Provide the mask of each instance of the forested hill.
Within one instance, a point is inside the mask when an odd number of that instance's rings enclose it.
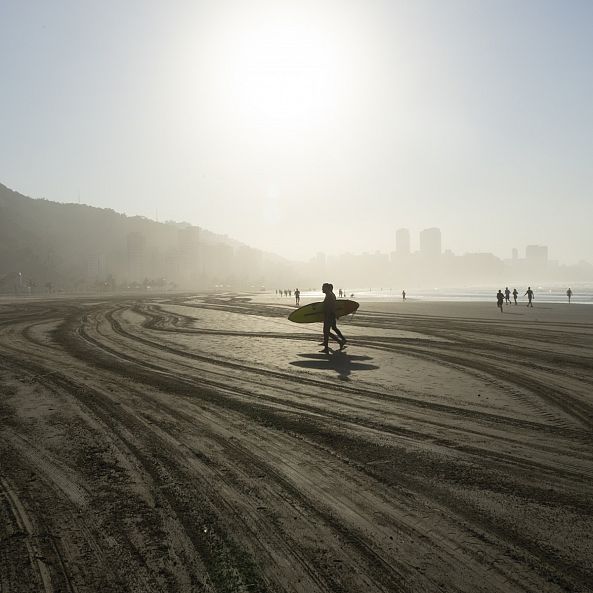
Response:
[[[114,286],[127,283],[164,282],[181,286],[213,282],[215,270],[221,276],[232,275],[232,260],[236,251],[256,252],[227,238],[184,223],[161,223],[138,216],[130,217],[113,211],[79,204],[65,204],[26,197],[0,184],[0,292],[11,292],[25,288],[29,292],[39,292],[59,289],[70,290],[92,289],[93,285],[102,286],[107,282]]]

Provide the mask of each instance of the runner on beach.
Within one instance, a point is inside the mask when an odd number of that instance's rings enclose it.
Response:
[[[503,306],[505,297],[504,296],[501,290],[499,289],[498,293],[496,294],[497,300],[497,305],[501,312],[502,314],[503,312]]]
[[[346,343],[346,339],[337,327],[336,322],[336,297],[333,291],[333,285],[329,283],[324,283],[322,286],[322,291],[325,295],[325,298],[323,302],[324,314],[323,337],[323,348],[322,352],[329,355],[329,338],[330,336],[340,344],[340,351],[344,348]],[[336,335],[331,333],[330,329],[333,329]]]
[[[518,292],[516,288],[514,288],[512,293],[513,295],[514,300],[514,304],[517,305],[517,302]]]
[[[568,299],[568,303],[570,304],[571,302],[571,298],[573,293],[570,287],[569,287],[566,292]]]
[[[508,285],[505,289],[504,293],[505,301],[506,304],[510,304],[510,295],[511,293],[508,287]]]
[[[533,307],[532,301],[534,297],[534,293],[530,286],[529,286],[524,296],[527,295],[528,297],[528,304],[525,306],[532,307]]]
[[[406,299],[406,293],[404,289],[402,292],[402,300],[405,301]]]

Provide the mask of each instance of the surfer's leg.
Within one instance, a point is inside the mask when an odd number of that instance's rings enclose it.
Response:
[[[346,338],[345,338],[337,327],[336,323],[334,321],[333,327],[334,331],[340,336],[339,343],[340,347],[340,351],[344,349],[346,344]]]
[[[334,319],[332,324],[331,327],[337,335],[339,338],[338,342],[339,341],[345,342],[346,341],[343,335],[337,326],[336,320]]]
[[[327,348],[329,343],[329,339],[331,326],[331,320],[326,318],[325,320],[324,318],[323,333],[323,345]]]

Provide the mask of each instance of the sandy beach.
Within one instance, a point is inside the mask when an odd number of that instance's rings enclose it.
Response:
[[[346,351],[321,354],[321,324],[296,325],[286,319],[295,301],[272,296],[220,294],[0,301],[0,593],[61,592],[291,592],[296,593],[593,592],[593,306],[558,304],[506,306],[502,315],[493,303],[364,302],[355,316],[339,323],[349,342]]]

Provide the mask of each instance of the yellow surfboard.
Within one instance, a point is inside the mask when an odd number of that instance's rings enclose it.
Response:
[[[293,322],[298,323],[304,323],[323,322],[324,318],[323,302],[315,302],[304,306],[294,311],[289,315],[288,319]],[[336,316],[341,317],[356,312],[360,304],[352,300],[342,299],[338,299],[336,302]]]

